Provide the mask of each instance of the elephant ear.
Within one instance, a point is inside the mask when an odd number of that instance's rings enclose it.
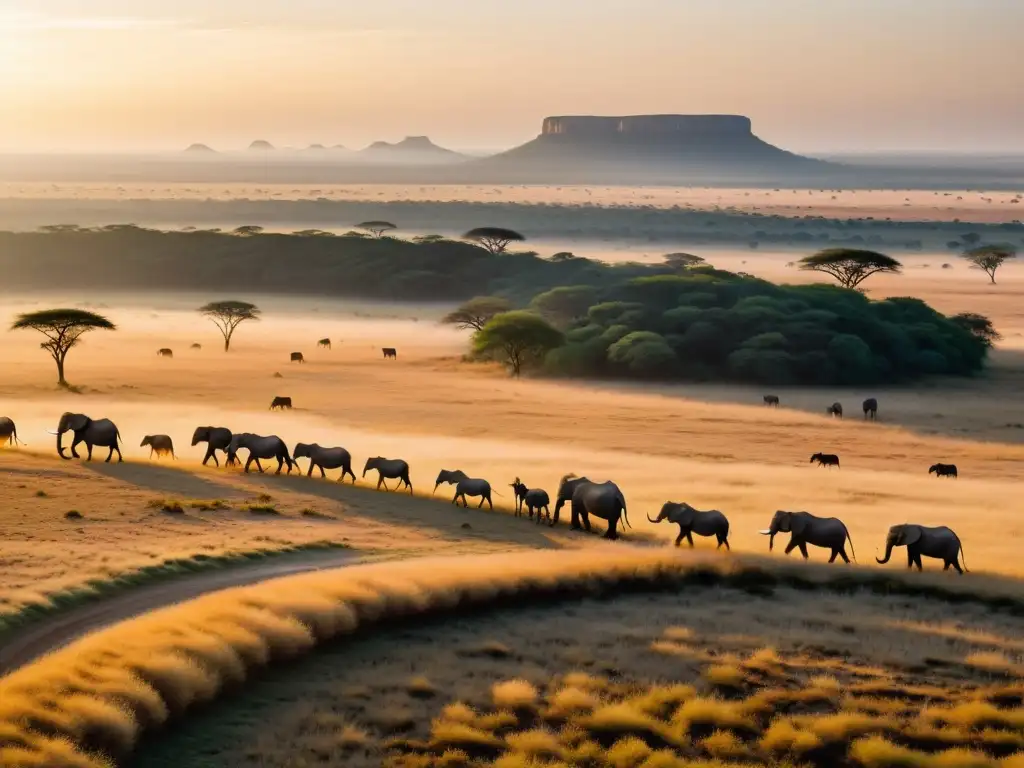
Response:
[[[803,534],[807,527],[809,521],[806,515],[799,514],[801,515],[792,515],[791,520],[790,529],[793,534],[799,536]]]
[[[920,526],[912,525],[904,526],[902,537],[902,543],[908,546],[914,545],[920,540],[922,533]]]
[[[669,519],[673,522],[685,527],[691,526],[693,522],[695,509],[685,504],[680,504],[675,509],[670,512]]]
[[[83,429],[88,425],[89,417],[83,414],[73,414],[68,420],[67,424],[72,431],[78,431]]]

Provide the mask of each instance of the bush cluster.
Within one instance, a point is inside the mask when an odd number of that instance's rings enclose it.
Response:
[[[779,286],[761,279],[700,267],[683,274],[640,277],[595,294],[595,302],[566,326],[566,343],[548,354],[544,364],[549,373],[571,376],[595,376],[785,384],[863,385],[909,381],[928,375],[969,375],[982,368],[990,343],[991,326],[981,316],[946,317],[916,298],[893,298],[874,302],[859,292],[830,285]],[[552,307],[551,293],[534,298],[537,311]],[[578,291],[562,289],[557,292],[578,298]]]

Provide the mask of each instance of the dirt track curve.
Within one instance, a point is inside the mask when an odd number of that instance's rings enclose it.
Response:
[[[351,551],[332,550],[323,552],[305,552],[278,556],[263,562],[235,566],[224,570],[199,573],[152,585],[129,590],[124,593],[65,611],[31,624],[14,634],[0,646],[0,676],[5,675],[91,632],[142,614],[224,589],[248,585],[280,577],[341,566],[357,561],[358,554]]]

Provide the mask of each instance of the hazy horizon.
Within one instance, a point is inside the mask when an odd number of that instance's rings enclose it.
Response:
[[[0,151],[167,151],[199,142],[221,149],[244,147],[255,138],[300,148],[315,143],[361,148],[372,142],[427,134],[441,145],[466,150],[512,147],[536,136],[545,114],[736,113],[751,116],[756,132],[770,142],[804,152],[933,150],[1003,152],[1024,151],[1024,80],[1013,35],[1024,26],[1024,4],[1014,0],[832,0],[827,4],[803,0],[734,0],[728,4],[710,0],[562,0],[558,4],[529,0],[507,3],[477,0],[380,0],[374,3],[319,0],[180,0],[172,8],[123,0],[4,0],[0,13],[0,98],[7,108],[0,129]]]

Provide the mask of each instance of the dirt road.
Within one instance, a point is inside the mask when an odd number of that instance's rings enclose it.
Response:
[[[84,605],[34,623],[19,631],[0,646],[0,676],[5,675],[91,632],[145,613],[224,589],[248,585],[280,577],[341,566],[355,562],[359,555],[351,551],[332,550],[324,552],[306,552],[279,556],[265,562],[242,565],[223,570],[201,573],[131,590],[98,602]]]

